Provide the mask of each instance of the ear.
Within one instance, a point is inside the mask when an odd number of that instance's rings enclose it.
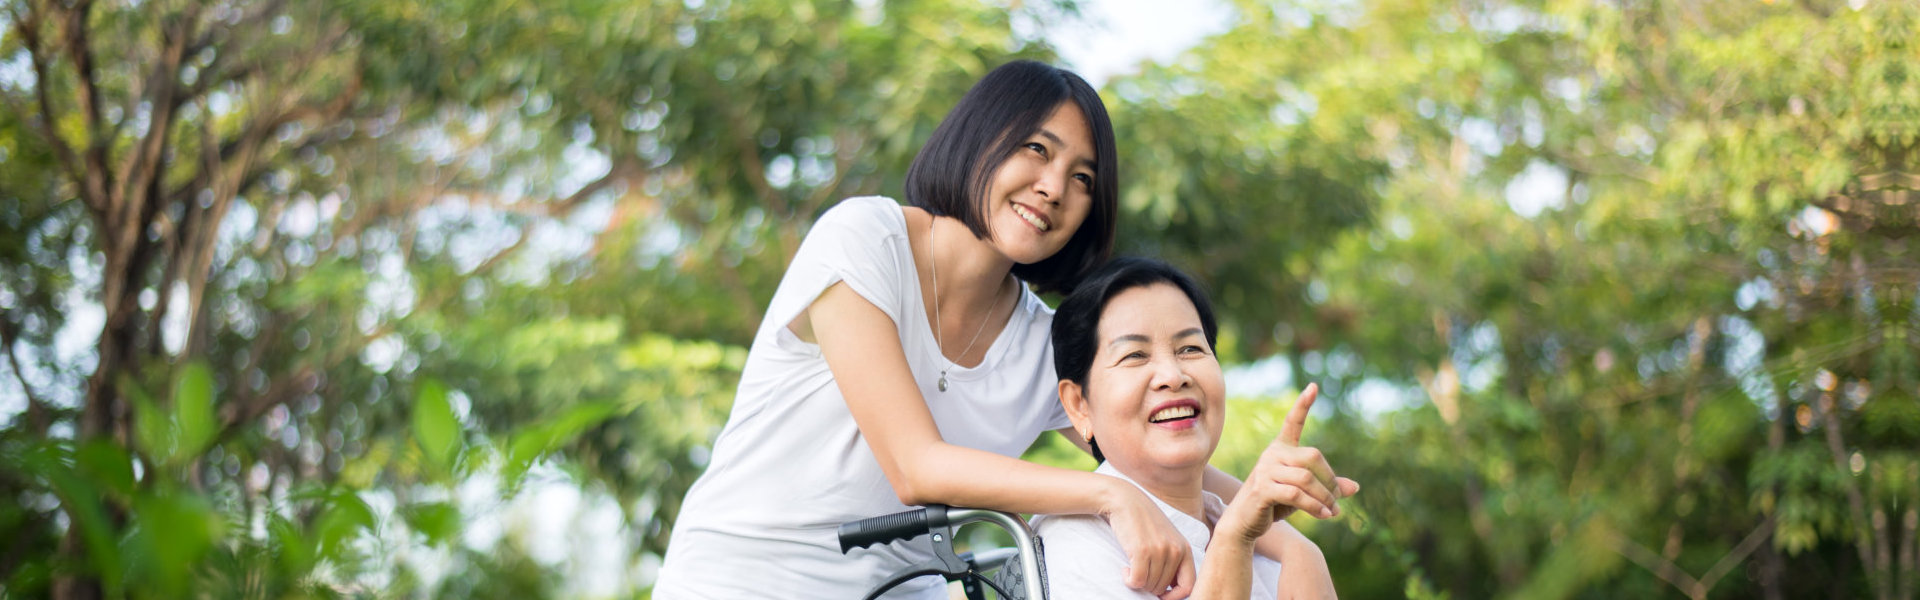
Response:
[[[1061,379],[1058,384],[1058,394],[1064,409],[1076,430],[1080,432],[1083,438],[1089,433],[1092,426],[1091,417],[1091,407],[1082,387],[1078,384],[1068,379]]]

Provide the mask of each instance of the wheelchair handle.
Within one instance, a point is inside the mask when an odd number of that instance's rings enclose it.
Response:
[[[943,505],[930,505],[902,512],[843,523],[837,530],[840,547],[843,554],[854,548],[911,539],[948,525],[947,507]]]

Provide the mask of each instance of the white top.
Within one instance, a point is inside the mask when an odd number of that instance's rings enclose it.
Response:
[[[1035,519],[1036,533],[1042,538],[1050,596],[1053,600],[1100,599],[1130,599],[1153,600],[1155,595],[1126,588],[1123,573],[1129,562],[1109,524],[1099,515],[1043,515]],[[1204,554],[1212,533],[1206,524],[1160,500],[1142,487],[1188,541],[1197,572],[1204,563]],[[1277,599],[1281,564],[1256,554],[1253,558],[1251,600]],[[1217,523],[1227,506],[1217,495],[1203,492],[1207,520]],[[1119,478],[1140,487],[1137,483],[1107,463],[1102,463],[1094,472]]]
[[[830,286],[840,281],[892,318],[913,375],[944,441],[1017,458],[1045,431],[1071,426],[1058,400],[1050,343],[1051,309],[1023,286],[1016,310],[976,368],[949,367],[949,389],[943,393],[934,386],[941,370],[950,366],[940,352],[924,307],[902,207],[888,198],[864,197],[845,200],[822,215],[807,235],[779,285],[749,351],[728,423],[715,441],[710,465],[685,498],[654,593],[656,599],[761,597],[771,593],[784,598],[843,598],[860,596],[894,571],[932,557],[928,538],[840,553],[835,531],[841,522],[905,511],[855,423],[818,346],[801,341],[786,326]],[[888,597],[944,597],[944,583],[937,577],[924,577],[895,589]]]

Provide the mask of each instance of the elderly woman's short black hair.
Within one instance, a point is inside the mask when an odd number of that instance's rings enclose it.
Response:
[[[1069,71],[1038,62],[1022,60],[1001,65],[976,83],[935,130],[906,173],[905,196],[909,203],[934,215],[954,217],[965,223],[979,240],[989,237],[982,206],[993,175],[1063,102],[1072,101],[1086,117],[1092,139],[1095,166],[1090,213],[1065,246],[1053,256],[1032,264],[1016,264],[1011,272],[1043,293],[1069,293],[1086,273],[1110,257],[1115,233],[1118,182],[1116,149],[1111,123],[1099,95],[1084,79]]]
[[[1085,389],[1093,360],[1099,346],[1098,327],[1105,308],[1113,298],[1126,290],[1164,283],[1180,289],[1192,303],[1199,317],[1209,347],[1217,348],[1217,323],[1207,295],[1195,280],[1175,267],[1159,260],[1137,257],[1119,257],[1093,272],[1057,308],[1051,328],[1054,364],[1058,378],[1072,381]],[[1104,462],[1104,457],[1094,440],[1089,439],[1096,460]]]

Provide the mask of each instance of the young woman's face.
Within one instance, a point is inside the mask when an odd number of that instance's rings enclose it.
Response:
[[[1089,214],[1092,202],[1091,187],[1094,182],[1095,154],[1089,125],[1080,108],[1070,100],[1060,104],[1046,121],[994,173],[984,201],[989,204],[983,212],[992,241],[1005,255],[1017,263],[1030,264],[1049,258],[1063,248]]]
[[[1082,411],[1075,411],[1069,402],[1069,412],[1083,432],[1090,432],[1109,461],[1124,472],[1143,473],[1142,469],[1204,467],[1218,443],[1224,424],[1224,384],[1221,368],[1207,340],[1198,312],[1187,296],[1172,284],[1160,283],[1125,290],[1109,300],[1097,327],[1097,350],[1088,374]]]

